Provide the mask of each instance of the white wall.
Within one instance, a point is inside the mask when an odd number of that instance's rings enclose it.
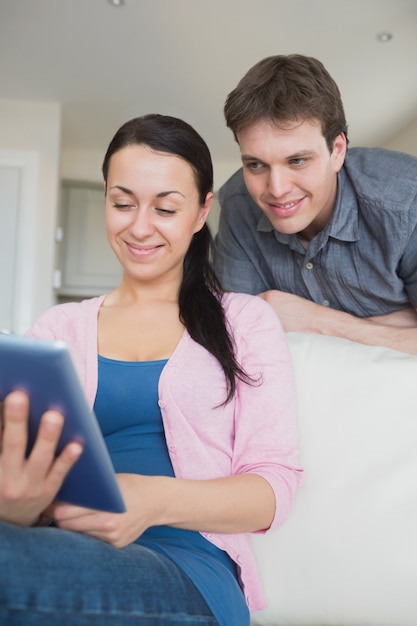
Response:
[[[98,182],[102,182],[101,169],[102,161],[104,157],[105,147],[102,152],[81,150],[70,150],[63,147],[61,155],[61,161],[60,174],[62,179],[67,180]],[[236,153],[236,159],[228,161],[214,159],[214,190],[218,189],[241,165],[238,151]]]
[[[34,206],[37,228],[33,234],[35,241],[33,257],[24,261],[28,263],[33,263],[35,268],[35,280],[32,307],[34,317],[54,302],[52,283],[54,263],[54,236],[58,197],[61,124],[61,109],[59,103],[29,102],[0,99],[0,149],[24,150],[33,151],[39,154],[39,170],[38,193]]]
[[[385,143],[383,147],[394,150],[405,152],[415,156],[417,156],[417,119],[413,123],[407,126],[399,133],[389,141]]]
[[[104,147],[103,152],[82,150],[71,150],[63,148],[61,153],[60,172],[60,179],[65,180],[84,181],[98,183],[102,183],[101,168],[105,149]]]

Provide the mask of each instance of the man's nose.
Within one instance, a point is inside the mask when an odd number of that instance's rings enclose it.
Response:
[[[290,173],[285,171],[285,169],[278,168],[274,168],[269,172],[268,187],[269,193],[275,197],[275,198],[279,198],[286,195],[291,190],[292,186],[291,178]]]

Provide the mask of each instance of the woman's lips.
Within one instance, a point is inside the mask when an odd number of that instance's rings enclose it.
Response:
[[[141,258],[150,256],[160,249],[162,247],[159,245],[143,245],[133,244],[125,241],[125,243],[130,253],[137,258]]]

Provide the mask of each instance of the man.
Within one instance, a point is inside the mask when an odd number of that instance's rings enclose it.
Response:
[[[337,336],[370,345],[380,345],[417,355],[417,158],[404,154],[380,149],[348,148],[347,127],[339,89],[323,65],[316,59],[300,55],[268,57],[251,68],[227,98],[224,111],[227,123],[240,147],[243,167],[220,188],[219,199],[222,208],[216,244],[216,267],[225,290],[259,294],[273,306],[287,331],[311,332]]]

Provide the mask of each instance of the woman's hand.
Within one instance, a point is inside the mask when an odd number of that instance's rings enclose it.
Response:
[[[117,478],[127,509],[125,513],[112,513],[85,508],[63,503],[55,502],[47,509],[47,515],[51,517],[60,528],[83,533],[97,538],[107,542],[118,548],[124,547],[135,541],[148,527],[159,523],[162,504],[160,491],[158,487],[159,483],[174,480],[169,478],[128,474],[118,474]]]
[[[75,442],[67,445],[59,456],[55,459],[55,453],[62,429],[64,420],[63,416],[56,411],[48,411],[42,417],[36,439],[29,458],[25,458],[28,440],[28,426],[29,398],[22,392],[16,391],[9,394],[0,407],[1,423],[0,439],[1,443],[0,456],[0,519],[24,526],[30,526],[37,522],[40,515],[53,500],[62,484],[65,477],[82,452],[82,446]]]
[[[210,480],[184,480],[162,476],[147,476],[132,474],[118,474],[117,477],[127,509],[125,513],[110,513],[92,510],[61,503],[53,503],[47,512],[60,528],[84,533],[107,542],[119,549],[137,540],[149,526],[168,524],[174,527],[198,531],[231,533],[246,532],[268,528],[272,521],[275,509],[275,499],[272,489],[265,479],[255,474],[246,474]]]

